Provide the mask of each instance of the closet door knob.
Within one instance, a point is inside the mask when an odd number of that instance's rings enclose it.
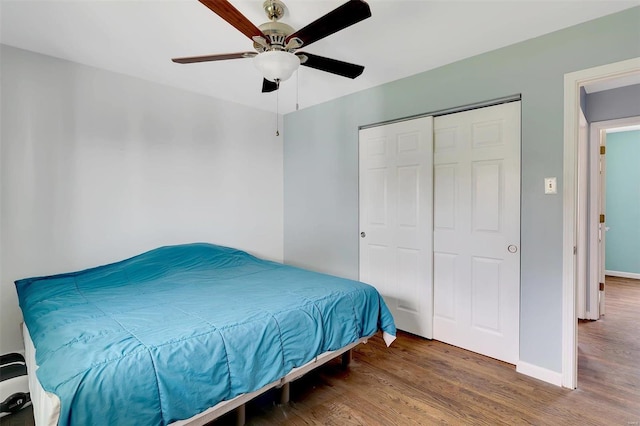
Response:
[[[365,238],[366,237],[366,233],[364,231],[360,233],[361,238]]]

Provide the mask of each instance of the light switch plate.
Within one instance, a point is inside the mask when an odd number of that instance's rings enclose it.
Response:
[[[545,193],[546,194],[557,194],[557,178],[555,177],[549,177],[544,179]]]

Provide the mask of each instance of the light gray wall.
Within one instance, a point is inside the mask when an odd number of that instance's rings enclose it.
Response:
[[[358,278],[358,126],[477,102],[522,93],[521,316],[520,357],[522,361],[561,373],[562,272],[563,83],[564,74],[578,70],[640,56],[640,8],[635,8],[557,32],[474,57],[285,116],[284,177],[284,244],[285,262],[351,278]],[[559,195],[543,195],[543,177],[558,177]],[[421,54],[429,55],[429,44]]]
[[[628,86],[587,94],[585,99],[586,109],[584,110],[586,118],[590,123],[594,122],[625,118],[629,117],[640,116],[640,84]]]
[[[13,281],[20,278],[71,271],[119,260],[162,245],[202,241],[237,247],[274,260],[283,260],[283,161],[282,140],[273,135],[273,114],[192,93],[6,46],[0,47],[1,132],[1,209],[0,354],[22,348],[19,330],[20,316]]]

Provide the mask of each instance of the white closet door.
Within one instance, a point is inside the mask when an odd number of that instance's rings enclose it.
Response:
[[[376,287],[384,298],[394,316],[398,328],[428,338],[432,338],[433,301],[432,272],[432,248],[433,134],[433,117],[427,117],[361,130],[359,136],[359,164],[360,250],[360,280]]]
[[[519,360],[520,245],[520,101],[437,117],[434,124],[434,338],[441,341],[514,364]]]

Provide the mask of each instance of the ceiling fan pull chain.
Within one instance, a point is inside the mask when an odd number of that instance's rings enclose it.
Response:
[[[278,118],[279,112],[279,86],[278,89],[276,91],[276,136],[279,136],[279,116]],[[279,83],[277,80],[276,83]]]

